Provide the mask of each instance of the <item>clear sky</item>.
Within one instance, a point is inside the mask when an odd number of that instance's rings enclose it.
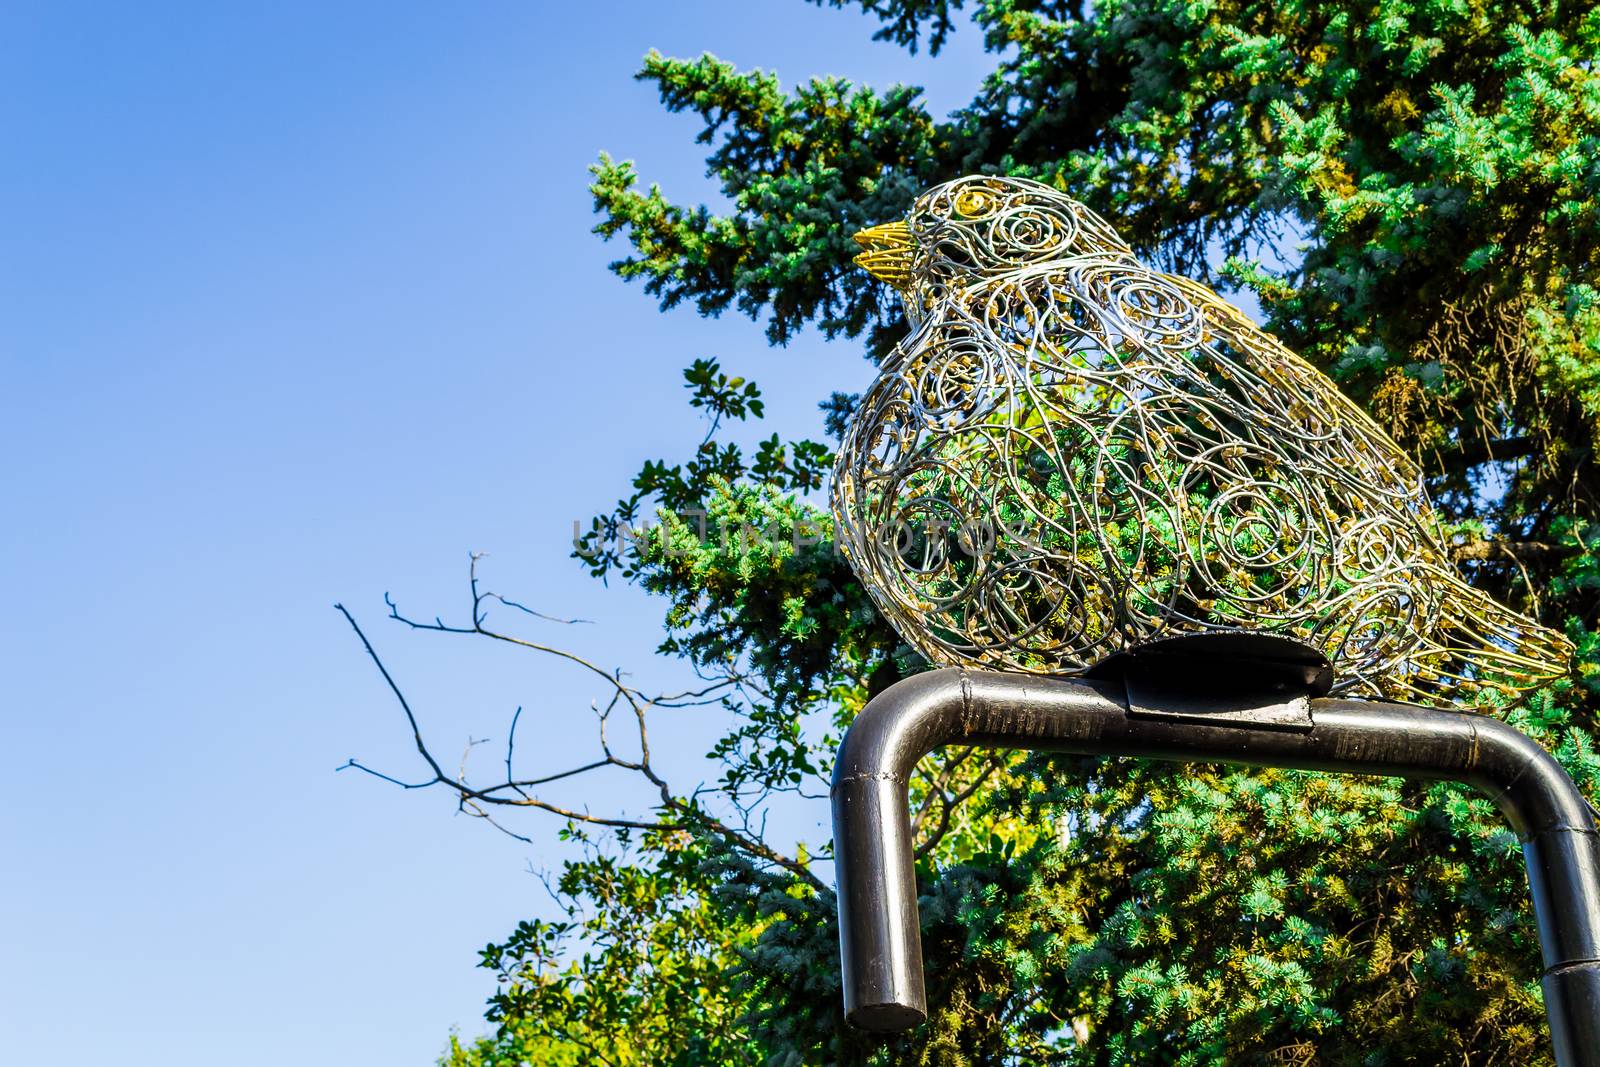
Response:
[[[589,750],[591,686],[579,675],[459,639],[411,634],[383,620],[386,589],[419,614],[462,613],[467,552],[487,550],[490,585],[551,612],[595,619],[582,629],[533,631],[650,678],[661,608],[630,588],[604,590],[567,557],[572,520],[606,508],[644,457],[686,455],[701,431],[680,389],[680,367],[705,354],[764,386],[772,432],[822,434],[815,403],[832,388],[861,389],[871,373],[855,345],[806,338],[775,352],[748,321],[668,314],[604,269],[623,250],[592,237],[585,168],[601,148],[632,159],[676,197],[708,195],[692,117],[666,116],[633,73],[647,48],[776,69],[788,84],[819,73],[923,84],[941,113],[969,98],[986,66],[970,30],[933,62],[872,41],[867,18],[787,0],[668,3],[83,4],[11,0],[0,9],[0,433],[4,449],[0,734],[8,767],[0,782],[0,1047],[7,1062],[234,1065],[431,1063],[453,1025],[476,1034],[492,976],[475,968],[476,949],[550,906],[528,868],[555,863],[553,821],[521,822],[542,843],[527,847],[453,814],[444,794],[409,794],[333,768],[353,755],[405,776],[418,770],[396,709],[332,604],[341,599],[364,621],[443,751],[501,731],[518,703],[534,763]],[[681,778],[712,778],[692,723],[674,740]],[[624,788],[575,798],[639,804]]]

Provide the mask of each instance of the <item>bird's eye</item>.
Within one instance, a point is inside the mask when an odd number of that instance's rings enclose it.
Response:
[[[979,188],[970,188],[962,191],[956,198],[954,207],[959,214],[971,218],[979,217],[987,213],[993,205],[993,195],[986,190]]]

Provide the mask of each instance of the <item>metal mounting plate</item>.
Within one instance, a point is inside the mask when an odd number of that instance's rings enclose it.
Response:
[[[1107,658],[1087,672],[1087,677],[1122,680],[1126,690],[1130,716],[1305,732],[1313,729],[1309,698],[1326,694],[1332,686],[1334,672],[1319,651],[1289,638],[1243,630],[1179,635],[1137,645]]]

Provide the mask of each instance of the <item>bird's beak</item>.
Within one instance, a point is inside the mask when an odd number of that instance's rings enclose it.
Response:
[[[905,289],[910,283],[912,262],[913,242],[910,227],[905,221],[899,221],[866,228],[854,234],[854,240],[865,250],[854,258],[854,262],[877,278],[899,289]]]

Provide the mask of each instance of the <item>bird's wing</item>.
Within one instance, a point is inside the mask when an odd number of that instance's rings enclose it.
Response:
[[[1298,630],[1313,626],[1357,586],[1369,592],[1380,580],[1403,589],[1407,568],[1445,563],[1443,549],[1413,465],[1333,384],[1199,285],[1181,285],[1125,257],[1076,257],[990,284],[974,307],[996,350],[1009,359],[1011,388],[1052,432],[1063,491],[1076,494],[1071,510],[1094,543],[1092,567],[1110,574],[1122,614],[1135,630],[1225,625]],[[1093,471],[1088,479],[1072,475],[1087,455]]]
[[[1362,474],[1395,491],[1413,496],[1417,504],[1427,506],[1421,490],[1421,473],[1417,465],[1365,411],[1343,394],[1331,380],[1207,286],[1180,276],[1168,274],[1162,276],[1201,309],[1206,325],[1206,343],[1246,370],[1256,380],[1244,379],[1240,386],[1259,391],[1257,403],[1309,430],[1336,430]]]

